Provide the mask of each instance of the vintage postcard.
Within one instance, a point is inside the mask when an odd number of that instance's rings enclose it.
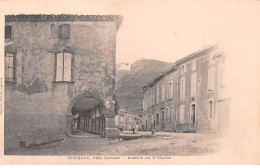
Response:
[[[0,79],[0,164],[144,164],[260,164],[260,16],[260,1],[216,1],[196,0],[188,1],[170,0],[96,1],[92,0],[86,1],[32,1],[2,0],[0,4],[2,9],[0,15],[1,34],[0,65],[1,70]]]

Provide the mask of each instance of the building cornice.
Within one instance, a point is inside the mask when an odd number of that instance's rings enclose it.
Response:
[[[61,21],[70,21],[74,22],[77,21],[90,21],[95,22],[104,21],[115,21],[117,26],[117,28],[118,30],[123,20],[123,17],[119,15],[68,15],[64,14],[58,15],[24,15],[20,14],[22,15],[5,15],[5,22],[47,22],[54,21],[58,22]]]

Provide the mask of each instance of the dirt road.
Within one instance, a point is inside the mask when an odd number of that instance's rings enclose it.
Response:
[[[108,139],[100,137],[96,135],[89,134],[88,136],[67,138],[63,141],[57,142],[41,147],[37,149],[23,149],[12,151],[6,154],[25,155],[102,155],[100,156],[108,155],[112,155],[123,156],[127,155],[136,156],[152,155],[157,156],[164,155],[162,156],[185,155],[206,155],[213,152],[217,151],[218,147],[218,140],[220,137],[219,135],[209,134],[187,133],[176,133],[160,132],[156,132],[153,136],[131,140],[113,139]],[[144,132],[141,134],[150,134],[150,132]]]

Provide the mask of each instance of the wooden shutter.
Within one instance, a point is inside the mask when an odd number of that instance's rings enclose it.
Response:
[[[56,73],[56,81],[63,81],[63,53],[59,53],[57,54],[57,58]]]
[[[183,77],[182,80],[182,99],[185,99],[185,77]]]
[[[208,91],[214,91],[215,83],[215,69],[216,68],[212,67],[208,70]]]
[[[196,88],[197,74],[195,73],[193,73],[191,77],[191,97],[195,97],[196,95]]]
[[[184,123],[185,115],[185,110],[184,105],[181,105],[180,108],[180,123]]]
[[[71,62],[72,58],[70,53],[64,53],[64,81],[71,81]]]
[[[14,77],[14,58],[13,60],[14,55],[13,54],[7,53],[6,56],[6,80],[9,81],[13,81]]]

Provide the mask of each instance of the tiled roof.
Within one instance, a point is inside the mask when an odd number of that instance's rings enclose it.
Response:
[[[8,22],[33,22],[37,21],[40,22],[59,21],[100,21],[115,21],[117,24],[117,28],[119,28],[123,20],[123,17],[119,15],[69,15],[64,14],[60,15],[6,15],[5,17],[5,21]]]

